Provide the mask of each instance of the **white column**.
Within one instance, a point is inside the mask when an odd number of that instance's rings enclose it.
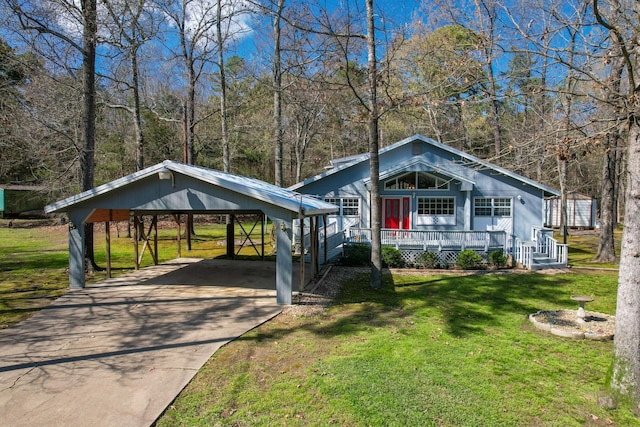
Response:
[[[471,230],[471,220],[472,204],[471,191],[469,190],[470,191],[465,191],[465,195],[464,216],[464,230],[467,231]]]

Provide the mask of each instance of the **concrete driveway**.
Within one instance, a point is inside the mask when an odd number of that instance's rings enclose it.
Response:
[[[146,426],[153,422],[219,347],[278,314],[282,308],[276,304],[275,281],[275,263],[265,262],[184,259],[145,269],[68,293],[29,319],[0,332],[0,426]]]

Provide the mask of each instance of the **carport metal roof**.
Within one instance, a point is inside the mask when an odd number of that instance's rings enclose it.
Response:
[[[108,206],[99,202],[93,209],[128,209],[134,211],[185,211],[196,212],[202,210],[202,206],[194,206],[193,199],[185,199],[179,197],[167,198],[167,194],[175,194],[186,188],[177,183],[178,175],[189,177],[206,184],[233,192],[267,204],[304,216],[314,216],[332,213],[338,209],[336,206],[308,196],[255,179],[167,160],[163,162],[49,205],[45,207],[45,213],[66,212],[78,207],[91,205],[91,201],[128,187],[127,194],[140,189],[133,188],[133,184],[152,177],[157,177],[157,197],[164,199],[162,204],[141,203],[149,197],[139,195],[132,198],[128,204],[126,200],[115,200]],[[215,209],[204,209],[204,211],[219,210],[255,210],[255,206],[225,209],[221,205]],[[171,180],[171,186],[161,186],[165,180]],[[143,188],[143,192],[148,192],[149,188]]]
[[[84,223],[128,219],[131,212],[135,214],[182,213],[229,213],[262,212],[278,222],[276,240],[277,248],[291,248],[292,219],[329,214],[338,211],[337,206],[259,180],[168,160],[145,169],[44,207],[46,213],[66,212],[70,218],[69,237],[70,286],[74,288],[84,288]],[[291,254],[287,249],[276,253],[276,286],[278,303],[291,304],[292,274],[292,263]]]

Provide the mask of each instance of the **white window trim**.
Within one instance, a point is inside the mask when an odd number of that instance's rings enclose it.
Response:
[[[347,218],[360,218],[362,204],[359,197],[337,196],[339,197],[324,197],[324,201],[332,200],[329,203],[335,204],[339,207],[339,211],[336,213],[328,216],[341,216]],[[345,199],[353,200],[357,200],[357,206],[346,206],[347,209],[357,208],[357,214],[353,214],[345,215],[344,212],[345,207],[344,204]]]
[[[418,196],[416,202],[416,210],[417,216],[416,221],[416,225],[456,225],[457,214],[456,197],[451,196],[451,197],[446,196],[440,197],[422,196]],[[442,215],[421,214],[419,213],[420,199],[448,199],[453,201],[453,214],[449,215]]]
[[[514,206],[512,197],[474,197],[473,204],[473,217],[483,217],[487,218],[492,217],[497,217],[512,218],[513,214]],[[479,200],[491,200],[491,206],[483,206],[480,208],[491,209],[491,215],[476,215],[477,201]],[[507,206],[495,206],[495,199],[508,200],[509,202],[509,215],[496,215],[495,213],[496,209],[502,209]]]

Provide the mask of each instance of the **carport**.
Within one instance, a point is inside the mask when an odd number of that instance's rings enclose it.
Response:
[[[274,222],[276,233],[276,296],[278,304],[291,304],[293,279],[292,256],[292,225],[294,219],[313,218],[335,212],[338,208],[332,204],[254,179],[167,160],[163,162],[55,203],[45,207],[45,213],[64,212],[69,216],[69,276],[71,288],[83,288],[85,284],[84,251],[84,227],[86,223],[126,220],[131,216],[168,214],[173,215],[195,214],[234,215],[259,212],[269,217]],[[312,229],[317,239],[318,226]]]

